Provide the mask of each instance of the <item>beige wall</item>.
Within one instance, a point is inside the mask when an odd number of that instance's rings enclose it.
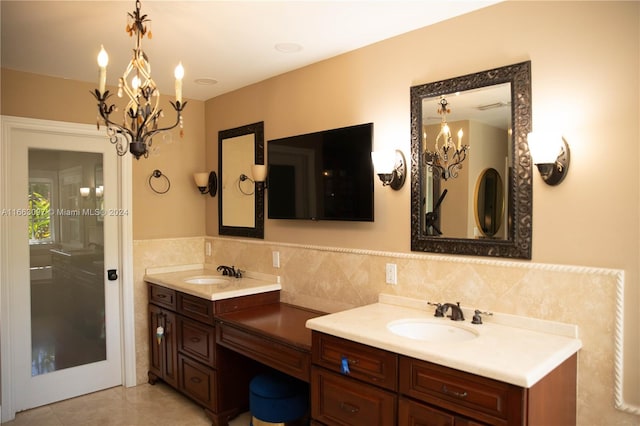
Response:
[[[204,199],[193,182],[192,172],[204,170],[204,101],[187,100],[188,104],[184,112],[184,138],[180,137],[179,130],[174,129],[169,136],[156,138],[153,143],[159,147],[159,154],[151,154],[148,159],[133,160],[133,211],[134,239],[201,236],[205,231]],[[88,83],[13,71],[3,68],[1,76],[1,114],[6,115],[79,123],[96,124],[97,103],[91,92],[97,87],[97,83]],[[149,177],[155,169],[161,170],[171,180],[171,188],[166,194],[158,195],[149,188]],[[163,96],[161,106],[165,111],[165,126],[173,121],[172,108],[168,102],[173,97]],[[157,181],[156,189],[163,189],[163,182]],[[115,104],[122,105],[115,95]],[[112,94],[118,89],[111,87]]]
[[[163,147],[160,156],[134,162],[134,236],[136,240],[137,278],[145,266],[157,265],[156,259],[172,262],[173,258],[161,257],[166,245],[146,240],[217,234],[217,198],[199,196],[189,177],[194,170],[211,170],[217,170],[217,131],[264,120],[266,140],[295,134],[371,121],[375,123],[375,147],[394,146],[409,154],[409,86],[527,60],[532,60],[533,129],[545,129],[557,122],[571,145],[572,164],[567,178],[559,187],[548,187],[534,176],[533,262],[621,269],[625,271],[626,358],[625,397],[629,403],[640,404],[638,284],[640,252],[639,213],[640,65],[640,4],[636,2],[507,2],[395,38],[260,83],[205,102],[189,101],[185,114],[185,139]],[[491,309],[510,308],[558,317],[566,305],[579,304],[579,312],[612,322],[612,292],[594,290],[586,278],[574,281],[567,291],[564,275],[540,274],[525,287],[535,293],[518,292],[506,306],[483,299],[477,280],[509,289],[509,262],[480,278],[472,271],[461,275],[456,256],[449,256],[452,267],[437,275],[429,275],[442,269],[441,263],[426,256],[417,263],[399,263],[399,278],[405,294],[421,297],[430,287],[429,278],[443,280],[436,296],[466,298],[488,304]],[[380,250],[400,254],[410,252],[409,185],[396,192],[376,185],[376,222],[363,224],[266,221],[265,240],[285,248],[287,243]],[[2,70],[1,114],[86,123],[95,123],[95,101],[89,93],[96,85]],[[314,298],[300,298],[319,305],[335,298],[328,283],[342,281],[351,283],[351,277],[315,276],[316,283],[301,283],[300,294],[309,286],[315,286]],[[163,196],[152,193],[147,186],[148,176],[156,167],[172,179],[172,190]],[[364,281],[350,291],[348,304],[368,303],[379,284]],[[609,414],[614,396],[594,388],[590,382],[580,384],[583,393],[594,394]],[[294,251],[290,258],[313,265],[315,253],[302,249]],[[339,256],[325,265],[339,262],[358,269],[361,257]],[[613,376],[610,357],[599,360],[598,374]],[[240,266],[249,269],[270,260],[268,251]],[[638,417],[617,413],[613,424],[638,424]],[[528,305],[554,300],[553,313]],[[292,293],[303,272],[299,270],[288,280]],[[612,350],[612,339],[602,339],[603,349]],[[572,292],[582,297],[573,300]]]
[[[553,264],[586,265],[625,270],[626,397],[640,404],[639,361],[638,268],[640,249],[639,218],[639,102],[640,4],[636,2],[508,2],[428,27],[277,77],[205,102],[207,153],[212,168],[216,163],[216,134],[220,130],[264,119],[266,140],[318,130],[374,121],[375,147],[396,146],[409,153],[409,86],[416,85],[531,59],[532,65],[533,130],[560,129],[570,144],[572,161],[567,179],[558,187],[546,186],[536,175],[534,180],[533,261]],[[376,184],[376,222],[367,224],[295,222],[266,220],[265,237],[267,241],[408,252],[410,245],[410,185],[395,193]],[[214,203],[207,201],[207,235],[218,234]],[[596,315],[614,315],[610,312],[592,312]]]

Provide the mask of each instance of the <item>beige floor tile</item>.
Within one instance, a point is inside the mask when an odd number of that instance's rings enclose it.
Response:
[[[153,386],[147,384],[129,388],[117,387],[21,412],[17,414],[14,421],[3,423],[3,426],[164,426],[210,426],[211,422],[201,407],[166,385],[159,383]],[[250,417],[247,412],[230,422],[230,426],[249,426]]]

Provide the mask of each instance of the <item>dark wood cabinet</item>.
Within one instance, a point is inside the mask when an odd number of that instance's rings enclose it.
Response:
[[[313,420],[318,424],[333,425],[372,425],[379,424],[405,426],[512,426],[519,425],[563,426],[576,425],[577,355],[573,355],[530,388],[525,388],[453,369],[314,331],[313,335],[311,388]]]
[[[212,301],[149,283],[148,287],[149,301],[149,331],[150,355],[148,376],[151,385],[160,379],[202,406],[214,425],[223,426],[232,418],[248,409],[248,396],[249,382],[260,368],[254,361],[244,357],[235,356],[216,344],[215,314],[245,309],[280,300],[278,291],[217,301]],[[162,326],[163,332],[161,339],[157,336],[157,328]]]
[[[149,305],[149,311],[150,337],[149,342],[150,362],[148,375],[150,383],[155,383],[158,378],[175,387],[178,385],[177,371],[177,350],[176,333],[177,329],[174,313],[166,309],[153,305]],[[158,327],[162,327],[164,333],[160,336],[156,335]]]
[[[381,426],[391,426],[396,424],[396,412],[397,398],[396,394],[378,387],[364,384],[357,380],[331,372],[322,368],[314,366],[312,370],[311,389],[312,411],[312,417],[316,420],[325,424]]]
[[[327,425],[367,425],[394,426],[397,421],[397,387],[398,355],[387,351],[321,333],[313,332],[312,337],[312,359],[311,394],[312,416],[314,420]]]

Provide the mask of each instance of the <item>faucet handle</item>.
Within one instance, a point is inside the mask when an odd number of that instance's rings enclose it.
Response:
[[[436,307],[434,315],[436,317],[444,317],[444,306],[440,303],[434,303],[427,301],[427,304]]]
[[[483,315],[487,315],[491,316],[494,314],[491,312],[485,311],[481,311],[477,309],[474,312],[473,318],[472,320],[472,324],[483,324],[481,314]]]

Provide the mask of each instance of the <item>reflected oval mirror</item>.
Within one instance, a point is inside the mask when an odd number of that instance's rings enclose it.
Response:
[[[411,250],[418,251],[531,259],[532,170],[527,141],[531,126],[531,82],[530,61],[520,63],[454,78],[411,87],[411,146],[412,156],[411,179]],[[500,218],[501,226],[484,234],[478,230],[476,218],[476,179],[486,169],[496,169],[503,182],[503,214]],[[448,149],[442,149],[448,139]]]
[[[504,210],[504,196],[503,181],[498,171],[493,168],[488,168],[481,173],[476,182],[474,200],[474,215],[476,226],[474,230],[474,235],[491,238],[505,238],[503,227],[502,229]]]

